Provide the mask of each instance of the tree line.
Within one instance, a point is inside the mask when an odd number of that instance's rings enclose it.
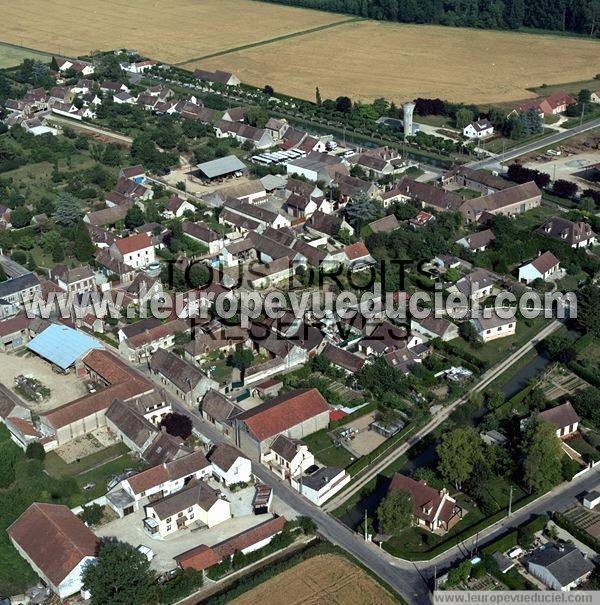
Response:
[[[484,2],[480,0],[287,0],[262,0],[270,2],[354,15],[367,18],[405,23],[432,24],[489,29],[518,29],[523,27],[546,30],[572,32],[597,37],[600,30],[600,3],[596,0],[497,0],[490,2]]]

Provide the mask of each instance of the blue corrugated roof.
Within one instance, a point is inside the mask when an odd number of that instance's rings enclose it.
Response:
[[[42,357],[65,370],[72,365],[75,361],[83,356],[92,349],[102,349],[105,347],[90,336],[66,326],[58,324],[52,324],[27,344],[27,348],[33,351]]]

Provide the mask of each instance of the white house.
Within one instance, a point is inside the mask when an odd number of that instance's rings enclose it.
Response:
[[[147,504],[144,509],[146,516],[144,520],[144,528],[152,537],[164,537],[189,526],[199,523],[211,528],[231,518],[230,505],[228,501],[221,498],[218,491],[201,481],[192,483],[187,487],[163,499]]]
[[[470,320],[475,327],[478,334],[484,343],[500,338],[513,335],[515,334],[517,321],[515,317],[505,318],[501,318],[495,312],[489,317],[481,317]]]
[[[44,583],[62,599],[78,593],[82,588],[82,571],[88,563],[94,561],[98,542],[94,534],[67,506],[44,503],[33,503],[7,530],[10,540],[18,552],[31,566]]]
[[[225,442],[218,445],[209,453],[208,458],[212,465],[213,476],[219,481],[229,486],[241,483],[249,483],[252,476],[251,460],[242,455],[240,451]]]
[[[560,262],[555,255],[548,251],[539,256],[535,259],[519,268],[519,281],[522,283],[528,284],[538,279],[546,280],[550,278],[560,270]]]
[[[141,269],[146,267],[151,263],[155,262],[156,259],[154,246],[150,237],[146,233],[142,233],[123,238],[117,239],[110,248],[112,258],[118,260],[135,269]]]
[[[310,475],[291,479],[291,485],[304,496],[309,500],[318,506],[322,505],[347,485],[351,479],[350,475],[343,469],[332,467],[322,467]]]
[[[193,480],[200,480],[211,475],[212,471],[211,465],[204,455],[198,450],[170,462],[151,467],[122,481],[109,491],[107,498],[108,503],[121,518],[138,510],[140,506],[147,501],[160,499],[179,491]]]
[[[262,457],[262,462],[273,471],[278,474],[284,479],[298,478],[298,476],[303,474],[307,469],[315,464],[315,460],[313,454],[309,451],[308,446],[298,440],[290,438],[284,435],[279,435],[270,446],[270,451]]]
[[[588,579],[595,567],[593,563],[572,544],[562,544],[546,543],[536,549],[531,556],[527,558],[527,567],[529,572],[544,583],[550,590],[563,591],[569,591],[577,587]]]
[[[463,135],[470,139],[482,139],[486,138],[490,136],[494,133],[494,128],[492,124],[486,119],[481,119],[477,121],[467,125],[463,130]]]
[[[591,97],[591,101],[594,103],[600,104],[600,89],[593,92],[592,91]]]
[[[600,492],[596,491],[592,491],[585,494],[583,498],[583,505],[585,508],[592,509],[600,505]]]
[[[183,199],[176,195],[173,195],[167,200],[163,214],[164,217],[169,219],[176,218],[180,218],[187,212],[195,213],[196,207],[188,201]]]
[[[580,419],[570,402],[565,403],[544,411],[539,414],[541,420],[551,423],[556,429],[556,434],[558,438],[563,438],[577,432]]]

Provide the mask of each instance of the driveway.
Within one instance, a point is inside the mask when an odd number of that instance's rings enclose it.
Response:
[[[271,518],[271,514],[258,515],[248,514],[241,516],[236,516],[210,529],[206,528],[193,531],[190,528],[178,531],[166,538],[153,539],[143,528],[143,521],[145,514],[143,509],[122,518],[118,519],[96,529],[95,532],[98,537],[115,537],[136,546],[143,545],[152,549],[156,553],[150,567],[160,573],[174,569],[177,565],[173,557],[202,544],[211,546],[249,529]]]

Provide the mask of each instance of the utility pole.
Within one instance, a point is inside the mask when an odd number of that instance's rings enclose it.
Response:
[[[509,504],[508,517],[510,517],[512,513],[512,503],[513,491],[513,487],[511,484],[510,488],[509,499]]]
[[[582,125],[584,117],[585,107],[585,103],[582,103],[582,109],[580,122],[580,126]]]
[[[365,509],[364,528],[364,539],[366,543],[368,540],[368,518],[367,509]]]

